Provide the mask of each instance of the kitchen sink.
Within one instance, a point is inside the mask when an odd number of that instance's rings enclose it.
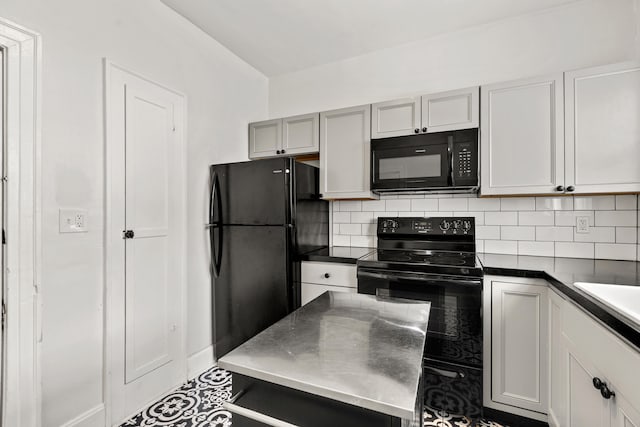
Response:
[[[603,284],[578,282],[573,284],[592,296],[604,304],[625,316],[640,326],[640,286]]]

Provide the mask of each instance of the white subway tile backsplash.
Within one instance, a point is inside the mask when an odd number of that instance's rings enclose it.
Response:
[[[516,198],[505,198],[501,200],[501,211],[513,211],[532,210],[536,210],[536,205],[535,198],[531,197],[520,197]]]
[[[500,226],[476,226],[476,238],[484,240],[500,240]]]
[[[518,225],[518,212],[495,212],[485,212],[485,225]]]
[[[361,211],[362,209],[362,201],[346,200],[348,201],[340,201],[340,211]]]
[[[503,240],[527,240],[531,241],[535,240],[535,227],[529,226],[501,226],[500,238]]]
[[[411,201],[411,211],[438,211],[438,199],[415,199]]]
[[[577,233],[577,230],[574,234],[574,241],[579,242],[592,242],[607,243],[611,243],[615,242],[615,227],[590,227],[588,233]]]
[[[386,209],[390,211],[410,211],[411,209],[411,200],[407,199],[398,199],[394,200],[386,200]]]
[[[362,211],[369,211],[373,212],[384,211],[386,210],[386,205],[385,200],[368,200],[362,202]]]
[[[373,220],[373,212],[351,212],[351,223],[371,223]]]
[[[616,227],[616,235],[615,242],[618,243],[634,244],[638,243],[637,237],[640,232],[637,228],[633,227]]]
[[[344,223],[347,224],[351,222],[351,217],[350,212],[334,212],[333,215],[333,223],[336,224],[340,224]]]
[[[536,226],[536,241],[547,241],[551,242],[558,241],[574,241],[574,231],[573,227],[566,227],[544,226]]]
[[[615,196],[575,196],[574,199],[574,210],[615,210]]]
[[[490,240],[485,240],[485,252],[490,253],[503,254],[517,255],[518,246],[516,241]]]
[[[636,212],[632,211],[595,211],[595,226],[637,226],[637,216]]]
[[[518,241],[518,255],[543,256],[554,256],[554,242],[525,241]]]
[[[611,244],[595,243],[595,259],[631,260],[635,260],[637,248],[635,244]]]
[[[574,242],[555,242],[555,257],[580,258],[594,258],[594,243]]]
[[[574,210],[574,201],[572,197],[537,197],[536,200],[536,210]]]
[[[554,225],[554,213],[551,211],[522,211],[518,213],[518,221],[519,225],[530,225],[539,226],[550,225]]]
[[[468,200],[469,211],[499,211],[500,209],[501,199],[497,198],[472,198]]]
[[[555,211],[555,226],[576,226],[576,217],[581,216],[586,216],[589,218],[589,222],[590,226],[594,226],[594,211]]]
[[[439,206],[438,210],[445,211],[468,211],[468,200],[470,199],[464,198],[454,198],[450,199],[443,199],[439,200]]]
[[[343,235],[360,235],[362,231],[362,229],[361,224],[340,224],[340,234]]]
[[[616,195],[615,198],[615,209],[618,210],[634,210],[634,211],[638,209],[638,200],[637,196],[633,195]]]
[[[476,224],[476,248],[479,252],[541,256],[640,260],[640,212],[638,208],[638,195],[598,196],[495,198],[478,198],[470,194],[447,195],[407,195],[383,195],[380,200],[354,201],[347,200],[332,202],[332,245],[340,246],[376,247],[377,218],[381,216],[439,216],[474,217]],[[576,233],[576,219],[579,215],[589,218],[589,233]]]

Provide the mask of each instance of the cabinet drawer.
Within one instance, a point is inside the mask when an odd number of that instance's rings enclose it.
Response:
[[[323,284],[324,285],[350,287],[357,287],[357,279],[356,266],[349,264],[330,263],[318,262],[303,262],[301,266],[301,281],[307,283]]]
[[[356,293],[356,288],[339,286],[332,286],[309,283],[301,283],[301,305],[304,305],[322,294],[327,291],[340,292],[345,292]]]

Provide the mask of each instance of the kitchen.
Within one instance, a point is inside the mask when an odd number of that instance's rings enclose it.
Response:
[[[39,2],[3,1],[0,16],[42,35],[42,305],[40,350],[41,366],[41,425],[104,425],[105,410],[110,404],[106,392],[104,344],[105,232],[105,141],[103,135],[103,57],[187,95],[186,253],[186,356],[194,374],[213,360],[211,354],[209,243],[203,226],[207,219],[209,196],[209,165],[248,160],[248,124],[263,121],[395,100],[478,86],[483,88],[537,76],[561,75],[557,93],[566,95],[568,72],[639,59],[637,1],[544,2],[554,8],[521,10],[509,16],[480,8],[467,15],[479,17],[437,34],[422,34],[395,47],[377,40],[385,49],[349,52],[342,57],[320,57],[324,50],[296,48],[286,69],[284,57],[277,63],[284,67],[248,65],[230,41],[218,42],[160,2],[59,2],[55,5]],[[607,282],[629,276],[628,266],[595,259],[631,260],[631,252],[637,257],[637,197],[633,194],[580,195],[580,186],[574,183],[577,195],[558,197],[548,189],[512,198],[480,197],[462,194],[382,196],[379,200],[342,200],[331,202],[331,245],[357,248],[376,246],[375,218],[408,215],[419,217],[474,216],[477,236],[476,251],[496,263],[504,261],[499,255],[543,256],[576,259],[552,266],[565,274],[577,274],[575,264],[595,271],[596,266],[607,266]],[[59,234],[59,210],[68,207],[88,210],[88,232],[83,234]],[[577,233],[576,217],[587,217],[588,233]],[[566,145],[568,124],[565,114],[558,132]],[[346,38],[325,49],[336,54]],[[606,188],[588,193],[629,193]],[[287,22],[283,15],[275,15],[272,22]],[[565,98],[557,113],[565,112],[568,104]],[[272,16],[256,8],[256,16]],[[206,23],[189,18],[204,29]],[[481,194],[485,186],[480,168]],[[519,258],[517,262],[527,265],[529,259]],[[306,57],[309,69],[300,68]],[[523,170],[512,162],[505,166]]]

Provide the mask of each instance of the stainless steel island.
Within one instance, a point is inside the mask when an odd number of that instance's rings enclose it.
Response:
[[[422,417],[422,359],[430,308],[429,302],[382,298],[367,295],[326,292],[221,358],[218,362],[219,366],[233,373],[233,399],[224,406],[233,413],[233,426],[298,426],[302,427],[331,426],[383,426],[387,427],[420,425]]]

